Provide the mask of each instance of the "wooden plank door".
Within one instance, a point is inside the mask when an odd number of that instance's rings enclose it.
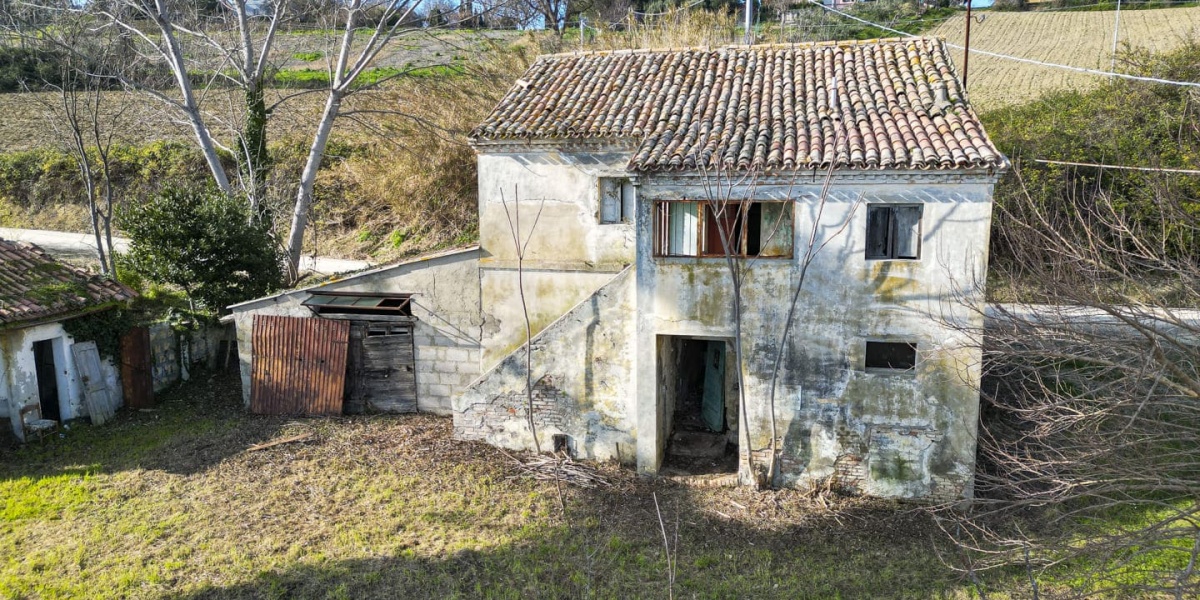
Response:
[[[121,379],[126,405],[132,408],[151,408],[154,403],[153,393],[152,364],[149,329],[145,327],[134,327],[121,338]]]
[[[342,413],[350,326],[347,321],[324,319],[255,315],[252,328],[252,344],[251,411],[258,414],[292,414],[333,415]]]
[[[371,410],[396,413],[417,412],[416,380],[412,328],[407,324],[394,324],[372,323],[365,330],[366,335],[361,338],[361,352],[356,370],[354,387],[356,400]]]
[[[72,351],[77,371],[84,389],[84,398],[91,422],[95,425],[100,425],[112,419],[115,413],[115,408],[112,396],[109,391],[100,367],[100,359],[95,342],[90,341],[72,344]]]

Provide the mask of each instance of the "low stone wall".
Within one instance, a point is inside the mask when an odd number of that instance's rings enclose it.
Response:
[[[153,390],[157,393],[177,383],[180,379],[180,368],[178,342],[175,332],[168,323],[155,323],[149,326],[151,353]]]
[[[176,384],[183,379],[184,368],[190,371],[199,366],[210,368],[216,366],[220,341],[227,337],[227,328],[223,326],[202,326],[197,330],[186,333],[178,333],[166,321],[149,325],[153,386],[154,392],[158,393]]]

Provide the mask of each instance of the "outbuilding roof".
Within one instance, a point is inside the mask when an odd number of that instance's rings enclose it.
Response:
[[[474,142],[576,138],[627,138],[639,143],[628,168],[637,171],[692,170],[783,170],[825,168],[833,161],[839,169],[989,169],[1006,167],[1007,161],[988,138],[964,94],[944,43],[931,37],[859,41],[729,47],[716,49],[645,50],[560,54],[540,57],[471,136]]]
[[[43,320],[50,317],[63,316],[100,305],[129,300],[137,296],[134,291],[115,281],[90,274],[84,270],[58,262],[37,246],[24,242],[0,240],[0,327],[23,322]]]

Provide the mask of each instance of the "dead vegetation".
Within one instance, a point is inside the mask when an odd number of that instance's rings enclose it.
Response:
[[[449,419],[419,415],[304,419],[251,417],[242,411],[235,377],[201,377],[167,397],[155,411],[123,412],[105,427],[74,426],[63,437],[2,454],[0,477],[0,596],[45,598],[478,597],[666,597],[661,527],[676,532],[674,593],[680,597],[966,597],[965,585],[937,562],[931,520],[912,507],[857,499],[826,500],[828,509],[802,491],[757,492],[746,488],[699,489],[641,477],[616,464],[597,465],[595,473],[610,484],[591,488],[563,484],[565,511],[561,511],[553,481],[532,481],[496,448],[451,440]],[[1011,580],[991,575],[1004,589]]]

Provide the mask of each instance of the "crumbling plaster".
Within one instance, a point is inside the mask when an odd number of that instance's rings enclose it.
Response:
[[[628,268],[532,338],[530,367],[534,384],[534,420],[542,450],[552,449],[553,435],[566,434],[568,447],[574,456],[600,460],[614,459],[633,464],[636,432],[633,421],[636,388],[630,374],[635,372],[634,357],[635,330],[633,318],[635,294],[633,271]],[[525,370],[526,355],[523,344],[474,383],[454,403],[454,430],[460,439],[477,439],[511,449],[532,450],[536,447],[526,419],[528,412]]]
[[[625,146],[618,142],[586,151],[568,152],[556,147],[532,152],[515,150],[479,153],[479,192],[481,296],[483,309],[483,368],[488,370],[526,341],[525,310],[529,313],[531,331],[534,335],[589,296],[634,260],[635,242],[633,223],[600,224],[600,177],[628,178]],[[518,282],[518,262],[523,272],[525,299],[523,308]],[[518,232],[524,258],[519,261],[514,232]]]
[[[752,447],[763,465],[771,435],[767,394],[772,363],[809,233],[817,226],[816,245],[827,244],[813,262],[802,290],[776,393],[777,436],[784,455],[780,484],[804,486],[834,475],[839,458],[848,457],[862,464],[859,491],[887,497],[958,496],[969,492],[975,452],[980,349],[962,327],[978,330],[983,300],[979,284],[985,275],[993,177],[984,173],[975,178],[954,178],[944,184],[927,177],[891,181],[837,180],[822,212],[819,206],[820,182],[759,183],[754,189],[735,190],[729,197],[763,199],[796,198],[795,260],[758,260],[748,271],[743,288],[743,339],[749,431],[742,434],[741,448]],[[692,177],[654,177],[643,180],[638,216],[639,239],[637,270],[638,306],[638,398],[656,397],[656,336],[733,337],[732,288],[725,259],[653,258],[651,208],[655,199],[707,199],[703,180]],[[866,203],[915,203],[924,204],[921,259],[916,261],[865,260]],[[867,340],[917,341],[920,361],[912,373],[869,373],[864,368],[863,346]],[[651,401],[638,405],[638,465],[645,472],[657,471],[662,455],[654,424],[662,409]]]
[[[65,422],[87,416],[87,410],[83,400],[83,388],[79,379],[71,349],[75,341],[63,328],[61,324],[56,322],[28,327],[0,331],[0,394],[4,394],[0,406],[0,417],[8,417],[14,432],[19,439],[23,439],[23,429],[17,417],[21,407],[39,403],[39,392],[33,344],[40,341],[53,340],[52,344],[56,373],[60,419]],[[117,370],[110,359],[104,358],[101,362],[101,369],[110,392],[121,402],[121,387]]]
[[[418,392],[418,410],[448,415],[452,399],[479,375],[481,325],[479,266],[479,251],[473,248],[449,252],[349,276],[321,285],[256,300],[231,307],[237,331],[238,349],[244,403],[249,407],[252,352],[252,319],[256,314],[301,317],[312,317],[313,313],[301,304],[312,290],[358,292],[413,293],[412,311],[417,320],[413,333]]]

